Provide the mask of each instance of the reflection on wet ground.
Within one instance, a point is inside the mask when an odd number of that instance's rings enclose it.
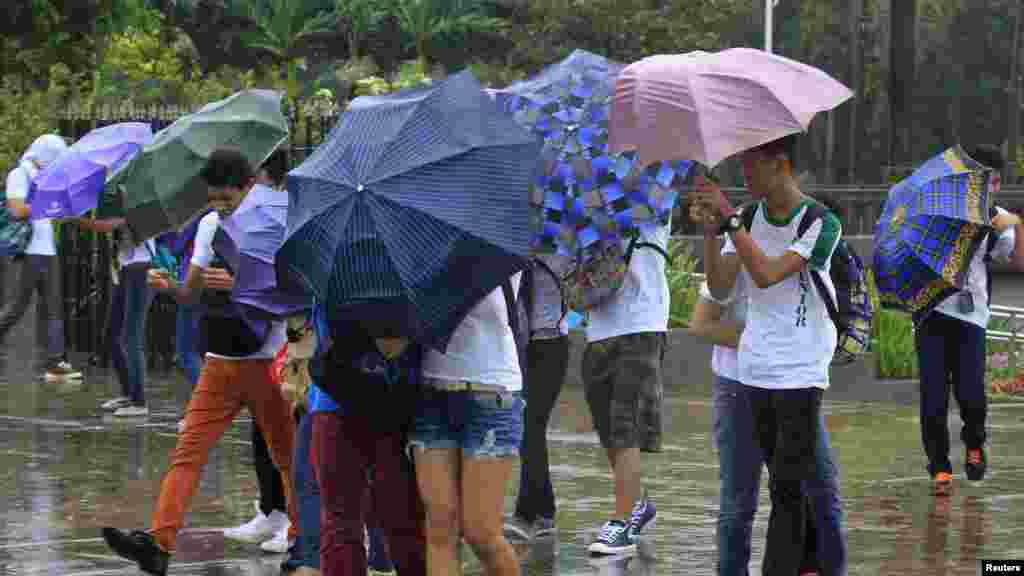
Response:
[[[98,537],[100,526],[148,527],[155,497],[175,439],[175,426],[189,388],[178,374],[153,374],[147,387],[152,413],[148,419],[119,422],[101,414],[96,407],[116,390],[114,378],[95,372],[79,385],[54,385],[32,380],[13,360],[8,380],[0,388],[0,574],[104,575],[137,573],[132,565],[113,556]],[[914,406],[847,402],[827,404],[828,424],[842,474],[850,547],[850,575],[922,574],[977,574],[979,558],[1024,558],[1024,487],[1024,403],[996,403],[991,406],[990,474],[982,484],[958,483],[954,497],[938,501],[929,494]],[[665,452],[645,460],[644,479],[659,508],[658,524],[644,539],[636,558],[600,564],[587,557],[584,547],[612,507],[610,475],[593,433],[580,389],[565,390],[550,431],[552,469],[559,501],[558,536],[521,550],[526,575],[704,575],[713,573],[718,471],[710,435],[709,391],[696,388],[667,395]],[[257,490],[248,442],[250,420],[244,416],[212,453],[170,573],[178,575],[276,575],[280,557],[261,555],[258,548],[226,543],[217,529],[249,520]],[[754,533],[754,575],[761,555],[769,505],[764,487]],[[466,551],[467,574],[480,574],[478,563]],[[961,468],[963,445],[954,443],[954,467]],[[950,428],[959,431],[959,419],[953,414]]]

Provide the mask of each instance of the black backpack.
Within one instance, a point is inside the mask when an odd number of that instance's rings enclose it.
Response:
[[[809,275],[816,289],[823,299],[830,318],[837,328],[838,340],[832,363],[837,365],[849,363],[870,351],[872,325],[874,309],[868,288],[864,265],[857,253],[841,237],[830,259],[830,275],[836,294],[836,299],[831,298],[820,272],[808,268]],[[839,216],[838,208],[814,201],[806,209],[797,228],[797,238],[805,234],[812,224],[829,212]],[[758,205],[754,203],[743,207],[742,217],[745,228],[750,231]]]
[[[505,280],[502,284],[502,289],[505,300],[509,324],[515,339],[520,367],[524,382],[526,377],[527,359],[527,349],[530,341],[535,332],[531,323],[533,309],[532,290],[534,275],[538,268],[553,278],[561,294],[562,319],[566,316],[568,312],[564,284],[557,274],[544,262],[536,258],[531,258],[531,266],[522,271],[518,293],[518,297],[513,289],[510,278]]]

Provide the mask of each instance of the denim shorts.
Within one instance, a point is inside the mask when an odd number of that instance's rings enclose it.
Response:
[[[416,415],[409,436],[409,451],[418,448],[423,450],[444,449],[461,449],[464,458],[501,458],[518,456],[522,436],[524,403],[520,392],[455,392],[427,389],[417,406]]]

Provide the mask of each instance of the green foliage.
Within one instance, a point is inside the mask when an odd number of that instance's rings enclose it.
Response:
[[[380,76],[371,76],[355,81],[355,96],[372,95],[378,95],[413,87],[431,83],[431,78],[421,73],[417,62],[408,62],[403,64],[395,80],[390,82]]]
[[[508,33],[513,47],[505,62],[512,67],[535,70],[565,56],[575,48],[582,48],[622,62],[630,62],[654,53],[678,53],[701,49],[712,50],[722,47],[723,34],[749,13],[750,3],[739,0],[693,0],[685,2],[653,3],[648,0],[553,0],[543,3],[529,3],[518,22]]]
[[[7,172],[15,167],[20,157],[36,137],[42,134],[56,131],[56,124],[51,111],[66,106],[70,96],[78,94],[78,89],[74,84],[76,79],[72,76],[66,66],[59,64],[50,69],[50,89],[42,91],[24,87],[23,82],[12,76],[0,77],[0,171],[5,177]]]
[[[411,36],[420,61],[421,73],[428,74],[433,63],[441,63],[450,71],[459,67],[469,60],[469,54],[459,48],[465,48],[467,37],[480,33],[498,33],[506,29],[506,22],[489,14],[487,7],[481,0],[390,0],[392,9],[397,16],[402,31]]]
[[[670,314],[669,318],[670,328],[682,328],[688,326],[693,310],[698,298],[701,281],[699,277],[694,276],[698,260],[688,243],[673,238],[669,244],[669,253],[672,257],[672,264],[666,267],[666,274],[668,281],[670,293]]]

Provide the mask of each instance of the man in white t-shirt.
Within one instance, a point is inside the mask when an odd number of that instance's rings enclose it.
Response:
[[[6,354],[6,339],[11,329],[21,320],[32,301],[33,294],[38,294],[37,307],[37,345],[46,350],[45,377],[46,381],[63,381],[82,378],[82,373],[76,370],[65,360],[62,286],[52,219],[32,220],[32,234],[23,256],[17,292],[8,300],[0,313],[0,360]],[[22,221],[31,215],[31,206],[28,202],[34,177],[68,148],[63,139],[57,135],[47,134],[37,138],[21,158],[18,166],[8,174],[6,182],[7,205],[10,215]],[[6,368],[0,365],[0,372]]]
[[[920,418],[922,439],[936,495],[948,495],[952,488],[952,468],[949,456],[950,445],[948,423],[949,398],[951,390],[958,403],[963,424],[961,438],[965,446],[964,469],[968,480],[977,481],[984,477],[988,465],[984,446],[986,439],[987,399],[985,383],[986,357],[986,330],[991,314],[989,306],[990,279],[987,273],[987,260],[1010,264],[1017,270],[1024,271],[1024,234],[1019,217],[997,207],[997,215],[991,220],[996,234],[982,243],[969,266],[966,290],[950,296],[916,326],[915,342],[920,372]],[[1001,182],[999,171],[1003,168],[1004,161],[998,149],[990,146],[979,146],[969,152],[972,158],[997,170],[992,176],[991,193],[998,193]]]
[[[688,332],[713,343],[711,367],[714,375],[712,406],[713,440],[718,452],[720,473],[719,514],[716,535],[716,568],[718,576],[747,576],[751,553],[752,526],[758,506],[761,472],[764,459],[754,432],[751,406],[746,387],[738,381],[738,354],[739,338],[746,320],[748,276],[741,270],[729,297],[723,302],[712,297],[706,283],[702,283]],[[812,532],[804,551],[800,574],[839,575],[846,573],[847,545],[845,532],[842,528],[843,510],[839,488],[839,472],[834,460],[822,413],[819,428],[816,477],[806,483],[814,514],[807,518],[807,529]]]
[[[604,524],[588,551],[597,554],[621,554],[635,551],[637,538],[655,518],[657,508],[643,493],[641,478],[641,453],[661,452],[663,387],[662,365],[666,344],[670,298],[663,255],[651,248],[638,248],[633,252],[621,290],[605,303],[589,311],[589,322],[586,330],[587,346],[583,356],[582,373],[586,398],[600,442],[605,451],[614,476],[615,516]],[[642,230],[639,241],[651,243],[666,251],[670,232],[668,224]]]
[[[206,338],[207,352],[199,381],[193,391],[169,470],[164,478],[149,532],[135,531],[128,533],[109,527],[103,529],[102,534],[108,545],[119,555],[136,562],[144,572],[161,576],[166,574],[169,560],[210,451],[243,408],[248,408],[263,433],[281,477],[287,499],[293,540],[297,525],[290,470],[294,440],[294,426],[289,402],[284,398],[272,372],[273,359],[282,352],[287,341],[285,321],[272,320],[262,331],[239,314],[230,301],[233,278],[226,270],[214,266],[213,238],[222,218],[229,217],[255,185],[255,171],[238,149],[226,148],[212,153],[202,174],[209,187],[209,201],[215,210],[202,218],[197,231],[191,265],[184,284],[178,285],[162,271],[150,269],[150,287],[173,292],[178,301],[190,302],[201,296],[207,305],[201,328]]]
[[[705,212],[705,237],[711,240],[723,232],[729,235],[721,256],[717,250],[705,250],[705,268],[711,295],[722,300],[729,296],[741,266],[750,279],[747,319],[739,344],[737,375],[749,396],[755,430],[770,472],[772,505],[762,572],[766,576],[798,574],[805,547],[806,527],[805,484],[817,476],[817,442],[819,434],[822,393],[829,386],[829,369],[837,341],[837,332],[823,299],[836,297],[829,274],[830,259],[841,234],[840,222],[830,211],[813,221],[803,235],[797,233],[800,222],[814,201],[802,195],[793,173],[792,162],[797,141],[794,134],[742,153],[744,176],[756,202],[750,231],[746,230],[742,219],[715,183],[700,179],[696,200]],[[820,294],[810,276],[817,273],[829,294]]]

